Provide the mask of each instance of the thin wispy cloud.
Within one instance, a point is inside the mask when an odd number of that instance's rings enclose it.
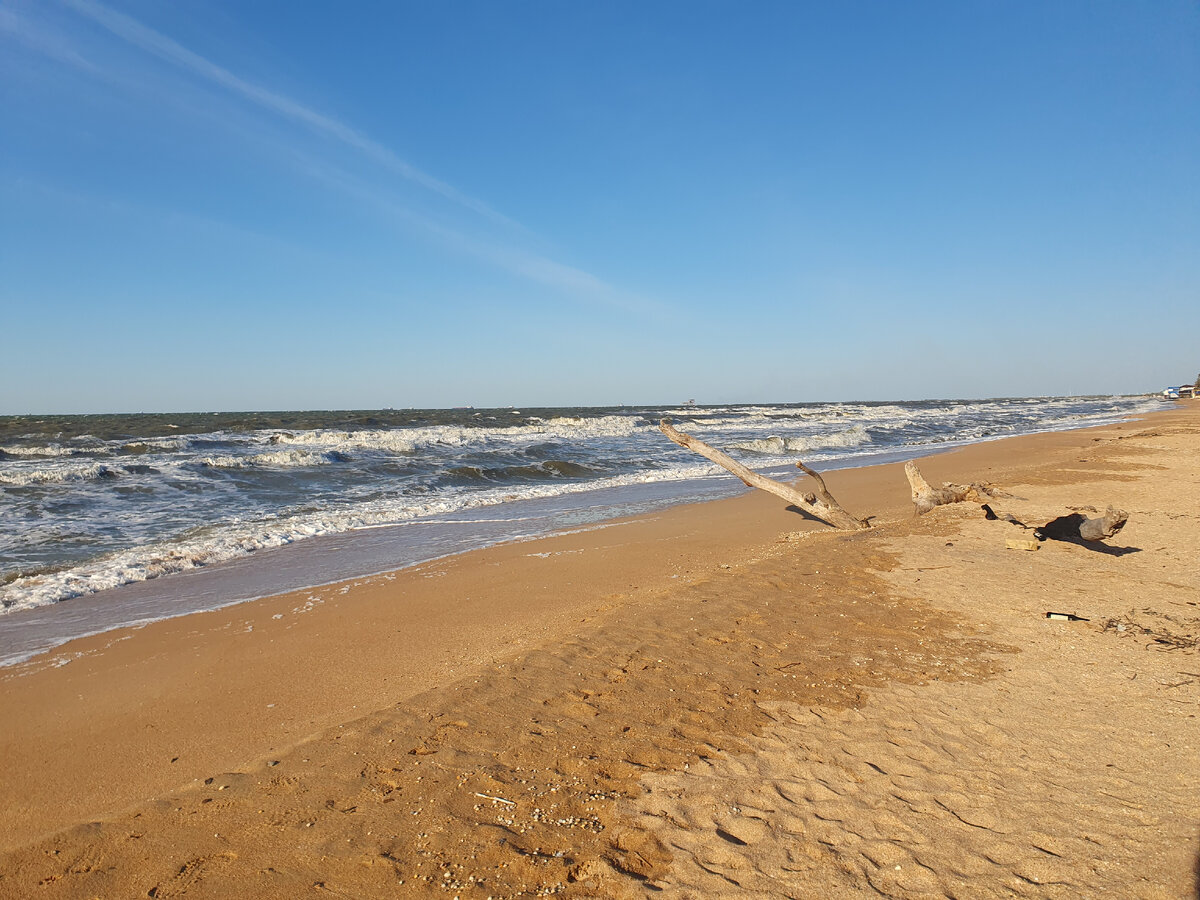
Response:
[[[94,74],[99,74],[100,69],[59,37],[31,26],[29,22],[10,9],[0,7],[0,33],[7,33],[29,49],[55,60]]]
[[[298,153],[292,155],[305,174],[329,184],[393,219],[428,235],[456,252],[488,263],[500,269],[592,304],[600,305],[642,318],[669,320],[675,311],[659,301],[620,290],[588,272],[512,245],[480,240],[419,214],[388,198],[386,193],[363,183],[342,170]]]
[[[338,120],[315,110],[291,98],[248,81],[130,17],[91,0],[64,0],[67,6],[90,19],[124,41],[178,67],[189,71],[276,114],[349,146],[407,179],[459,205],[495,221],[510,225],[518,224],[481,201],[410,164],[385,146]]]
[[[299,125],[355,151],[363,157],[445,199],[492,222],[508,225],[509,236],[530,235],[523,227],[481,201],[406,162],[387,147],[336,118],[320,112],[292,98],[245,79],[131,17],[92,0],[61,0],[63,5],[95,23],[121,41],[221,89],[280,119]],[[386,184],[365,182],[332,164],[298,152],[295,147],[279,146],[272,150],[299,162],[299,171],[387,214],[394,221],[454,251],[583,302],[642,317],[665,319],[673,312],[666,304],[618,289],[593,274],[505,240],[478,237],[413,211],[389,196]],[[29,48],[100,77],[112,77],[77,51],[61,34],[41,28],[0,8],[0,31],[8,31]]]

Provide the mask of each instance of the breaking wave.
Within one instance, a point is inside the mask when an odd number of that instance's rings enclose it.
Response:
[[[527,443],[544,439],[579,440],[610,437],[628,437],[652,430],[652,425],[638,417],[621,415],[595,417],[558,417],[542,420],[532,416],[528,424],[498,427],[453,425],[380,430],[346,431],[318,430],[299,432],[281,432],[270,437],[272,443],[408,454],[428,446],[463,447],[493,443]]]
[[[239,456],[202,457],[197,462],[203,467],[219,469],[276,468],[292,468],[322,466],[350,460],[346,455],[335,452],[319,453],[303,450],[286,450]]]
[[[852,428],[838,433],[791,437],[774,436],[731,444],[733,448],[744,452],[767,456],[781,456],[835,448],[846,449],[860,446],[871,443],[871,438],[865,426],[857,425]]]
[[[57,484],[119,478],[121,473],[109,466],[94,462],[92,463],[75,463],[61,464],[54,468],[36,468],[27,470],[16,468],[0,472],[0,484],[18,487]]]
[[[498,467],[458,466],[450,468],[446,473],[456,478],[472,481],[486,481],[501,482],[519,480],[558,478],[585,478],[597,475],[596,470],[584,465],[565,460],[549,460],[534,464]]]
[[[197,536],[155,543],[101,556],[87,563],[66,569],[48,567],[35,575],[13,573],[0,588],[0,604],[6,612],[37,607],[99,591],[211,565],[312,537],[405,522],[521,500],[532,500],[621,486],[702,477],[721,471],[708,464],[691,464],[667,471],[638,473],[556,484],[511,485],[446,493],[426,499],[383,499],[344,510],[303,513],[254,524],[235,523],[222,528],[193,529]]]

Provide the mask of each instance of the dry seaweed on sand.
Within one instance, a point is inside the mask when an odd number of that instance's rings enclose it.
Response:
[[[1140,610],[1134,610],[1122,615],[1105,619],[1101,624],[1101,630],[1107,633],[1127,634],[1151,638],[1146,647],[1161,650],[1200,650],[1200,618],[1176,616],[1148,608]]]

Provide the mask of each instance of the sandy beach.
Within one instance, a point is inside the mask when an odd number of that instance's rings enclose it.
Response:
[[[915,519],[902,467],[888,465],[831,473],[828,486],[850,511],[873,518],[870,531],[836,533],[759,492],[610,523],[604,527],[481,550],[391,573],[86,638],[0,672],[0,896],[5,897],[604,897],[1064,897],[1198,898],[1200,887],[1200,403],[1188,402],[1132,422],[981,443],[919,461],[929,481],[992,481],[1011,494],[991,506],[1033,526],[1083,508],[1126,508],[1130,523],[1102,547],[1047,540],[1034,553],[1005,547],[1030,533],[962,502]]]

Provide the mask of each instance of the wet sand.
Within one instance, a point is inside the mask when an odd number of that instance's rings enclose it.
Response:
[[[1004,549],[1017,526],[984,519],[977,504],[956,504],[915,520],[899,465],[831,473],[828,485],[849,510],[876,517],[871,532],[835,535],[760,492],[615,523],[604,529],[497,547],[389,574],[80,640],[0,674],[0,848],[0,896],[511,896],[562,893],[568,896],[1025,896],[1195,897],[1200,842],[1200,656],[1200,404],[1189,403],[1134,423],[980,444],[920,461],[929,480],[993,480],[1015,495],[992,506],[1039,524],[1077,507],[1116,504],[1133,513],[1110,553],[1049,541],[1035,553]],[[1045,611],[1073,612],[1089,621],[1046,621]]]

